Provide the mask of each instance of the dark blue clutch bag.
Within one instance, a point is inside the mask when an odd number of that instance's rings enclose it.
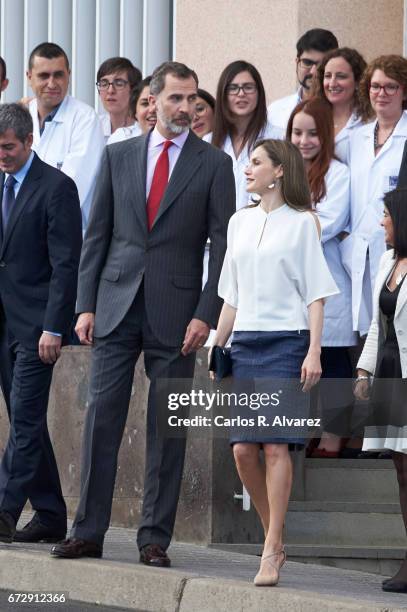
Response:
[[[231,375],[232,373],[232,365],[231,350],[232,349],[218,346],[214,346],[212,350],[210,363],[208,369],[214,372],[216,380],[219,381]]]

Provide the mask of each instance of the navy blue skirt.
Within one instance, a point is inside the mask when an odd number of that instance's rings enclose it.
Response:
[[[308,427],[304,422],[308,418],[310,400],[309,393],[304,393],[300,382],[301,368],[309,347],[309,330],[294,331],[252,332],[236,331],[233,335],[231,348],[233,383],[234,389],[239,400],[231,409],[232,422],[230,444],[247,442],[254,443],[272,443],[304,445]],[[251,398],[246,405],[240,399],[246,394]],[[261,401],[261,395],[265,401]]]

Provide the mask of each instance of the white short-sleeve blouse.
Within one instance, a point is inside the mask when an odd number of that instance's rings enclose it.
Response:
[[[329,271],[321,246],[315,221],[311,213],[298,211],[285,204],[274,211],[267,213],[259,206],[242,209],[232,216],[228,229],[228,245],[219,282],[219,296],[228,304],[237,309],[234,331],[283,331],[309,329],[307,307],[311,302],[339,293],[338,289]]]

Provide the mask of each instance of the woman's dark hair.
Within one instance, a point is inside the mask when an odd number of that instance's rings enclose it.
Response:
[[[326,195],[326,191],[325,176],[329,169],[330,164],[335,155],[335,147],[333,118],[331,105],[326,101],[321,98],[314,97],[298,104],[293,111],[287,125],[286,138],[291,142],[294,117],[299,113],[303,112],[311,116],[314,120],[318,137],[321,145],[321,149],[317,156],[312,160],[308,170],[308,177],[313,203],[314,205],[320,202]]]
[[[393,224],[394,236],[394,257],[407,257],[407,188],[397,188],[387,193],[386,193],[383,199],[385,205],[389,212]]]
[[[152,75],[146,77],[141,81],[131,90],[129,102],[130,116],[135,117],[137,104],[143,90],[147,86],[149,86],[152,78]]]
[[[213,111],[215,108],[215,99],[210,93],[203,89],[199,88],[198,88],[197,92],[197,96],[203,99],[212,109]]]
[[[251,64],[243,60],[239,60],[231,63],[224,69],[220,77],[217,88],[212,144],[218,148],[222,148],[228,134],[234,134],[235,130],[234,120],[233,116],[228,107],[228,100],[227,87],[238,74],[245,71],[249,72],[256,84],[257,90],[258,100],[254,115],[250,122],[243,139],[242,147],[248,144],[249,152],[253,147],[254,143],[266,126],[267,122],[267,110],[264,86],[259,71]]]
[[[316,94],[327,101],[324,89],[324,76],[327,64],[331,59],[338,58],[342,58],[350,65],[355,82],[354,105],[353,111],[365,122],[369,121],[373,115],[370,103],[363,99],[359,95],[359,84],[362,78],[363,74],[367,67],[367,64],[362,55],[357,50],[346,47],[332,50],[325,55],[321,64],[318,69],[315,84]]]
[[[142,75],[139,69],[133,65],[127,57],[110,57],[102,63],[98,69],[96,78],[97,82],[107,75],[118,72],[126,72],[129,83],[130,89],[136,86],[140,82]]]
[[[301,154],[295,145],[288,141],[272,139],[264,139],[256,142],[253,148],[253,151],[259,147],[263,147],[274,166],[282,166],[283,172],[280,189],[283,200],[290,207],[300,211],[312,211],[311,196],[306,172]],[[252,206],[258,206],[258,202]]]

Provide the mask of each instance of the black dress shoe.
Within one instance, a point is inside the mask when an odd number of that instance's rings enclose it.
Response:
[[[13,540],[16,529],[16,523],[12,515],[5,511],[0,511],[0,542],[11,543]]]
[[[407,582],[405,581],[389,579],[382,582],[382,590],[386,592],[407,593]]]
[[[103,551],[102,546],[96,543],[76,538],[69,538],[52,547],[50,555],[55,557],[75,559],[76,558],[87,557],[98,558],[102,557]]]
[[[36,513],[31,520],[20,530],[17,530],[14,537],[14,542],[21,542],[32,543],[37,542],[52,543],[62,541],[66,536],[66,529],[64,530],[44,525],[40,520]]]
[[[140,550],[140,562],[146,565],[156,567],[170,567],[171,562],[164,549],[160,545],[156,544],[150,544],[143,546]]]
[[[358,458],[359,454],[361,453],[361,449],[344,447],[345,448],[340,451],[339,457],[345,459],[353,459]]]

